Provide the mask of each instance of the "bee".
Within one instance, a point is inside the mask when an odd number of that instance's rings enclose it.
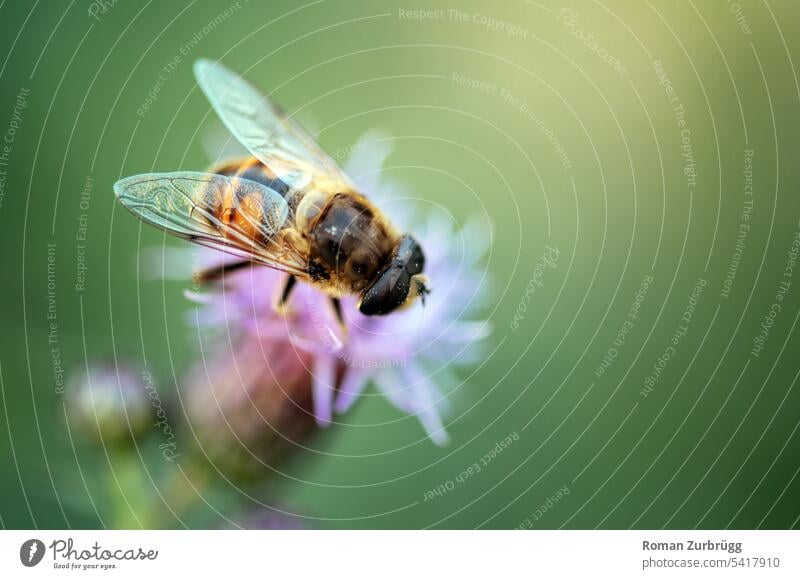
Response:
[[[201,273],[201,279],[214,280],[231,271],[254,263],[289,273],[279,304],[284,306],[297,280],[305,281],[329,295],[341,320],[339,297],[356,294],[358,311],[368,316],[385,315],[408,306],[428,293],[424,271],[425,258],[422,248],[412,236],[399,232],[378,208],[374,206],[306,132],[257,89],[234,72],[214,61],[200,60],[193,65],[198,84],[229,131],[244,145],[252,157],[243,161],[221,165],[208,172],[184,172],[140,174],[115,182],[114,191],[120,203],[143,221],[176,236],[238,256],[243,259]]]

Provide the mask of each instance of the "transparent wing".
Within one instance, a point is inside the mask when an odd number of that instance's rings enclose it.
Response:
[[[336,164],[297,123],[290,119],[273,103],[257,89],[234,72],[217,62],[202,59],[195,62],[194,71],[198,83],[219,116],[230,131],[252,154],[268,167],[289,186],[298,189],[305,189],[313,180],[334,181],[352,189],[352,184]]]
[[[280,194],[261,184],[250,180],[200,172],[176,172],[157,174],[141,174],[125,178],[115,183],[114,190],[121,204],[145,222],[180,237],[256,261],[269,266],[303,276],[307,268],[304,259],[281,242],[279,233],[288,223],[289,206]]]

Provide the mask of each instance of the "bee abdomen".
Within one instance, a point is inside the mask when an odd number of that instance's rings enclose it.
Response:
[[[214,169],[214,172],[222,175],[238,177],[257,182],[270,188],[278,193],[285,198],[290,188],[267,167],[255,158],[251,158],[244,160],[239,160],[231,162]]]
[[[206,201],[204,205],[222,225],[234,227],[222,229],[223,234],[235,241],[237,235],[243,234],[257,243],[266,243],[280,230],[287,217],[285,203],[283,211],[274,203],[270,203],[259,194],[252,185],[248,187],[243,181],[240,186],[233,188],[227,187],[206,192]],[[275,183],[283,183],[271,174],[268,169],[253,158],[248,160],[229,163],[212,169],[214,173],[225,176],[244,179],[264,185],[279,193]]]

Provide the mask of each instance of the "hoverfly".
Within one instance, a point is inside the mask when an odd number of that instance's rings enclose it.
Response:
[[[194,64],[195,77],[212,106],[231,133],[245,146],[253,158],[212,168],[210,173],[186,172],[144,174],[127,177],[115,183],[114,190],[120,202],[143,221],[185,239],[236,255],[242,259],[202,273],[200,279],[215,280],[225,273],[250,264],[261,264],[290,274],[278,305],[283,306],[298,278],[328,293],[341,320],[338,298],[350,294],[359,296],[358,308],[364,315],[384,315],[424,298],[428,291],[423,270],[425,259],[422,249],[412,236],[398,232],[376,207],[357,191],[353,183],[303,129],[249,83],[219,63],[201,59]]]

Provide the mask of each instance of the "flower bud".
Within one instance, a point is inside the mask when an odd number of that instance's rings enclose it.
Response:
[[[311,355],[294,347],[289,340],[261,341],[251,335],[245,335],[230,347],[219,348],[212,356],[193,370],[185,384],[184,400],[190,425],[200,445],[198,451],[217,467],[229,474],[245,480],[262,477],[273,471],[271,465],[286,448],[301,448],[300,443],[313,428],[315,423],[312,405]]]
[[[130,443],[133,437],[151,429],[152,410],[141,375],[126,367],[115,367],[110,364],[98,364],[74,373],[68,382],[66,391],[68,416],[71,425],[88,437],[105,445],[125,445]]]

